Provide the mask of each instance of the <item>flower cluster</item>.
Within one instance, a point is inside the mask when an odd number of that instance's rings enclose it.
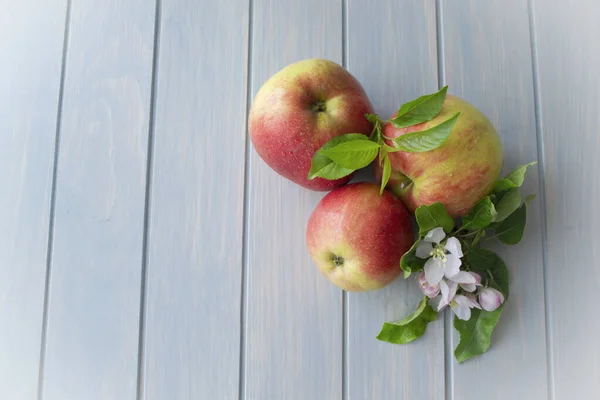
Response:
[[[497,289],[482,286],[481,276],[474,272],[461,270],[463,253],[460,241],[455,237],[447,238],[443,228],[438,227],[429,231],[418,245],[416,249],[416,257],[426,260],[423,273],[419,276],[419,285],[422,292],[429,298],[438,300],[438,312],[449,305],[460,320],[470,320],[472,308],[483,309],[487,311],[495,311],[504,301],[504,296]]]

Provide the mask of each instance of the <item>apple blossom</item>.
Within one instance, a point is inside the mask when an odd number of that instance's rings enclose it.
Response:
[[[453,311],[458,318],[465,321],[470,319],[471,315],[471,308],[481,309],[481,307],[474,298],[468,295],[456,295],[450,305]]]
[[[460,259],[463,255],[460,242],[457,238],[453,237],[448,238],[443,244],[442,241],[446,236],[443,228],[438,227],[429,231],[424,238],[418,245],[416,249],[416,256],[427,260],[424,266],[425,279],[432,285],[438,285],[443,277],[449,278],[460,273],[461,260]],[[473,282],[463,282],[466,283],[475,283]]]
[[[483,309],[487,311],[494,311],[504,302],[504,298],[503,294],[499,291],[493,288],[488,287],[480,291],[479,296],[479,301]]]
[[[418,280],[421,291],[428,297],[432,299],[439,295],[440,291],[440,289],[439,285],[432,285],[426,280],[424,272],[423,274],[422,272]]]

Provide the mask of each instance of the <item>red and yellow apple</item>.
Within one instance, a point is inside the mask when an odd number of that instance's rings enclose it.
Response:
[[[351,291],[366,291],[381,288],[395,279],[402,271],[399,264],[402,255],[411,248],[414,239],[410,215],[400,200],[386,189],[380,197],[379,185],[363,182],[350,184],[332,191],[323,198],[311,215],[307,225],[306,238],[307,246],[313,260],[320,271],[340,288]]]
[[[447,96],[441,112],[430,121],[402,129],[395,128],[390,122],[386,123],[383,130],[385,136],[392,139],[408,133],[428,129],[454,116],[457,112],[461,113],[446,141],[437,149],[421,153],[396,152],[389,154],[392,170],[387,186],[393,193],[400,197],[411,212],[421,205],[427,205],[437,202],[443,203],[450,214],[455,217],[463,216],[482,198],[490,192],[494,183],[498,179],[502,162],[502,145],[498,134],[488,119],[476,108],[458,97]],[[382,173],[379,163],[375,163],[375,176],[380,182]],[[391,146],[391,141],[386,139],[387,144]]]
[[[326,191],[342,185],[351,180],[351,175],[337,180],[327,180],[322,178],[308,179],[312,159],[317,150],[328,141],[334,137],[348,133],[358,133],[368,135],[372,129],[372,125],[364,117],[365,113],[373,113],[373,108],[365,92],[359,82],[343,67],[329,60],[317,59],[308,59],[289,65],[271,77],[260,89],[254,98],[249,117],[248,125],[250,138],[255,149],[259,155],[271,168],[284,177],[308,189]]]

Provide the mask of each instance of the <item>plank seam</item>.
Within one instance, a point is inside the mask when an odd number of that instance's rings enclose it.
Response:
[[[59,87],[55,133],[54,155],[50,199],[49,221],[46,260],[46,273],[45,280],[41,336],[38,377],[38,391],[37,396],[39,400],[43,399],[43,386],[44,382],[47,335],[51,272],[53,250],[55,211],[58,161],[60,145],[60,134],[62,122],[62,112],[64,100],[64,92],[66,69],[67,52],[69,41],[71,13],[71,0],[67,0],[65,14],[65,26],[63,36],[63,48],[61,62],[61,70]]]
[[[534,8],[533,0],[528,0],[528,10],[532,67],[535,121],[537,146],[540,199],[540,204],[542,212],[541,218],[542,250],[544,301],[546,344],[546,352],[547,394],[549,400],[554,399],[554,362],[551,344],[553,342],[551,329],[552,323],[548,290],[547,235],[547,221],[545,171],[545,159],[543,141],[543,126],[541,106],[541,100],[539,76],[539,68],[537,48],[537,36],[535,27]]]
[[[246,399],[246,373],[245,369],[246,357],[246,327],[248,304],[247,306],[248,281],[247,272],[249,240],[248,230],[249,222],[248,201],[249,203],[249,180],[250,156],[249,133],[247,129],[249,115],[252,99],[252,72],[253,36],[254,0],[249,0],[248,5],[248,36],[246,76],[247,81],[246,90],[246,98],[245,139],[244,182],[243,213],[243,218],[242,241],[243,245],[241,269],[241,283],[240,288],[241,292],[240,303],[240,340],[239,347],[240,351],[239,366],[239,382],[238,395],[240,400]]]
[[[150,102],[146,168],[146,182],[144,211],[143,234],[140,291],[140,307],[138,331],[138,349],[136,393],[136,399],[141,400],[144,396],[145,335],[146,313],[147,281],[148,250],[149,232],[149,226],[151,206],[152,180],[154,145],[155,122],[156,116],[156,100],[158,68],[158,62],[160,46],[161,18],[161,4],[160,0],[156,0],[155,6],[154,36],[151,84]]]
[[[438,79],[438,86],[441,87],[445,84],[445,71],[444,48],[443,21],[443,12],[441,0],[436,0],[435,4],[436,22],[436,39],[437,43]]]
[[[342,400],[347,400],[349,391],[348,384],[349,367],[348,363],[349,343],[348,339],[349,329],[349,300],[347,291],[342,290],[342,355],[341,361],[342,367],[342,383],[341,394]],[[342,26],[342,63],[345,68],[348,68],[348,25],[347,0],[342,0],[341,8]]]
[[[453,342],[452,337],[452,313],[447,311],[443,318],[444,326],[444,377],[445,379],[444,394],[446,400],[454,400],[454,373],[453,369],[454,365],[452,355]],[[436,32],[438,72],[438,87],[445,86],[445,66],[444,45],[443,22],[443,8],[441,0],[435,0],[436,27]]]

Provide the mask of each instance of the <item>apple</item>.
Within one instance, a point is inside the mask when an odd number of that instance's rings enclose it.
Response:
[[[482,198],[490,192],[494,183],[498,179],[502,162],[502,145],[498,134],[488,119],[476,108],[460,98],[448,95],[440,113],[430,121],[406,128],[398,129],[388,122],[383,129],[385,137],[392,139],[408,133],[428,129],[454,116],[457,112],[461,112],[447,140],[437,149],[421,153],[396,152],[389,154],[392,169],[387,186],[393,193],[400,197],[411,212],[421,205],[427,205],[437,202],[443,203],[449,214],[455,217],[463,216]],[[374,163],[376,178],[381,181],[382,170],[378,163]],[[386,143],[392,147],[392,142],[386,138]]]
[[[399,263],[403,254],[408,251],[413,243],[414,238],[410,215],[400,200],[386,189],[380,197],[380,186],[373,183],[361,182],[347,185],[332,191],[323,198],[312,213],[307,224],[306,237],[307,246],[312,258],[319,270],[335,284],[344,290],[353,291],[366,291],[381,288],[394,280],[402,271]]]
[[[307,179],[311,166],[311,160],[318,149],[328,141],[337,136],[349,133],[370,134],[373,125],[365,119],[365,113],[373,113],[373,108],[362,86],[347,70],[332,61],[320,59],[308,59],[289,65],[271,77],[260,89],[254,98],[249,115],[248,126],[251,141],[258,154],[271,168],[284,177],[306,188],[319,191],[326,191],[345,184],[351,179],[352,175],[336,180],[328,180],[318,177],[312,180]]]

